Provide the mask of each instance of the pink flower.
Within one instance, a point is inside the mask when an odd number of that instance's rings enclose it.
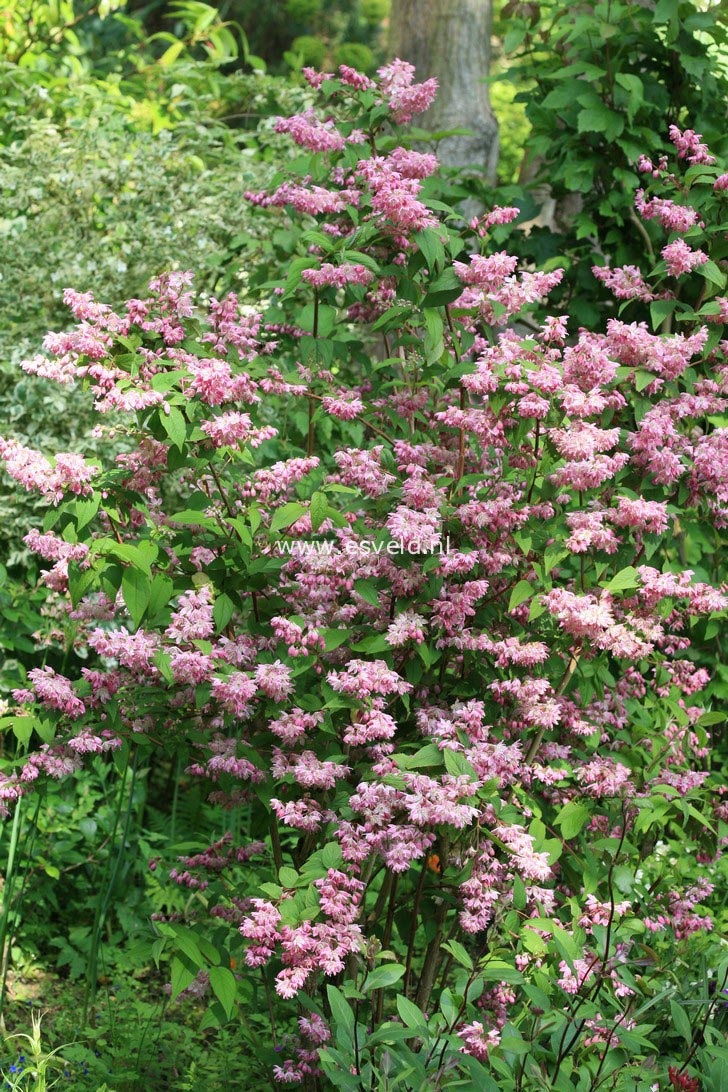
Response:
[[[485,1063],[488,1057],[488,1050],[499,1045],[501,1038],[501,1032],[496,1028],[489,1028],[480,1021],[474,1021],[473,1023],[462,1025],[457,1032],[458,1037],[463,1041],[462,1051]]]
[[[64,676],[57,673],[50,667],[32,669],[28,674],[28,679],[33,685],[34,692],[40,701],[50,708],[58,710],[75,719],[83,715],[85,711],[84,703],[74,694],[71,681]]]
[[[701,250],[693,250],[682,240],[677,240],[662,249],[661,253],[667,264],[669,274],[676,277],[689,272],[699,265],[705,263],[709,257]]]
[[[640,189],[636,191],[635,206],[643,219],[647,220],[656,218],[667,231],[684,234],[692,228],[701,222],[699,215],[695,209],[689,206],[677,205],[670,199],[656,197],[649,199],[645,199],[644,190]]]
[[[171,622],[164,633],[169,640],[186,643],[207,638],[214,632],[212,587],[209,583],[199,588],[182,594],[177,610],[172,615]]]
[[[365,406],[361,399],[350,392],[340,396],[325,396],[322,400],[322,405],[325,411],[333,416],[343,420],[352,420],[364,412]]]
[[[267,696],[277,702],[285,700],[294,690],[294,685],[291,675],[291,670],[278,659],[272,663],[266,664],[259,664],[255,671],[255,681],[262,692]]]
[[[385,696],[391,694],[404,694],[413,688],[394,671],[390,669],[384,661],[375,659],[370,661],[351,659],[344,671],[333,671],[328,674],[327,681],[334,690],[353,696],[367,697],[374,694]]]
[[[215,447],[231,446],[235,447],[247,444],[254,448],[259,446],[263,442],[276,436],[279,432],[275,427],[269,426],[262,428],[254,428],[249,414],[230,411],[208,420],[203,420],[200,425],[201,429],[209,436]]]
[[[607,286],[612,292],[616,298],[626,300],[637,299],[648,302],[655,298],[638,267],[629,265],[611,269],[607,266],[603,267],[593,266],[592,271],[595,277]]]
[[[676,125],[670,125],[669,130],[670,139],[676,147],[680,158],[686,158],[692,164],[704,164],[709,165],[716,162],[715,157],[709,154],[708,146],[701,142],[701,135],[690,129],[680,130]]]
[[[58,453],[55,458],[53,467],[41,453],[25,446],[14,440],[7,441],[0,437],[0,458],[4,462],[7,473],[22,485],[26,490],[39,492],[50,502],[56,504],[60,502],[64,493],[87,494],[92,491],[90,483],[98,467],[86,464],[83,456],[73,453]]]
[[[339,151],[345,147],[346,142],[331,121],[323,122],[317,119],[313,111],[309,109],[302,114],[289,117],[278,117],[275,122],[275,131],[279,133],[288,133],[297,144],[312,151],[321,152]]]
[[[315,287],[320,288],[331,286],[341,288],[354,284],[367,285],[374,279],[374,274],[366,267],[360,264],[352,263],[344,263],[336,267],[330,263],[323,263],[319,269],[305,269],[301,275],[303,280]]]
[[[407,124],[414,115],[426,111],[432,103],[436,95],[438,84],[436,79],[430,79],[420,84],[413,84],[415,66],[397,58],[389,64],[379,69],[377,73],[381,81],[381,86],[395,121],[400,124]]]

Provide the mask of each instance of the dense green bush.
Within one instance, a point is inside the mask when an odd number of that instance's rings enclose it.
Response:
[[[503,50],[513,60],[510,72],[531,128],[525,146],[524,174],[531,186],[509,190],[507,197],[524,208],[530,231],[518,248],[523,257],[539,263],[564,259],[568,271],[558,301],[584,323],[592,323],[612,307],[607,293],[592,293],[590,266],[608,251],[616,264],[639,264],[657,245],[654,223],[643,225],[635,214],[633,193],[642,182],[636,165],[641,154],[656,160],[669,151],[664,138],[671,124],[696,128],[718,153],[728,148],[728,32],[719,4],[704,5],[696,0],[660,0],[655,4],[605,0],[583,10],[560,0],[545,0],[537,4],[512,0],[502,9]],[[529,223],[543,213],[548,223]]]

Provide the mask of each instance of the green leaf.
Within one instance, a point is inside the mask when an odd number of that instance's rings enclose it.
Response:
[[[367,603],[378,608],[381,604],[381,597],[380,593],[374,584],[368,580],[360,579],[354,581],[354,589]]]
[[[627,73],[617,73],[615,77],[615,82],[624,89],[632,96],[642,99],[644,95],[644,87],[641,79],[635,75]]]
[[[134,624],[138,626],[150,601],[151,591],[151,583],[147,575],[138,568],[126,568],[122,578],[122,594],[125,604]]]
[[[473,962],[471,957],[461,942],[454,940],[450,940],[441,946],[452,955],[455,961],[469,971],[473,971]]]
[[[685,1040],[688,1045],[690,1045],[693,1037],[691,1024],[688,1016],[684,1009],[676,1002],[672,1000],[670,1002],[670,1009],[673,1023],[677,1031]]]
[[[329,1004],[334,1022],[340,1028],[349,1033],[349,1038],[352,1035],[355,1024],[354,1014],[344,994],[336,987],[330,984],[326,987]]]
[[[576,836],[582,829],[590,817],[590,810],[583,804],[576,801],[572,801],[564,806],[555,819],[555,824],[561,828],[561,832],[563,837],[568,840]]]
[[[441,274],[429,282],[426,296],[423,302],[424,308],[443,306],[457,298],[462,294],[463,286],[452,267],[447,267]]]
[[[524,982],[523,975],[514,966],[501,960],[495,959],[489,959],[479,970],[480,976],[487,981],[507,982],[511,984],[518,984]]]
[[[325,629],[320,631],[325,643],[325,651],[332,651],[351,638],[353,634],[353,630],[329,629]]]
[[[427,228],[414,234],[414,239],[423,255],[431,273],[435,270],[439,263],[444,262],[445,254],[444,248],[437,230],[431,228]]]
[[[288,527],[297,521],[307,511],[306,506],[299,502],[289,502],[276,510],[272,518],[270,526],[270,533],[275,534],[276,532]]]
[[[578,116],[577,125],[579,133],[592,132],[605,133],[609,139],[615,139],[624,129],[624,120],[620,115],[601,105],[588,107],[581,110]]]
[[[512,590],[509,602],[508,612],[510,612],[531,597],[534,593],[534,587],[530,582],[524,579],[519,581]]]
[[[174,682],[174,676],[171,670],[171,659],[168,653],[163,652],[160,648],[154,653],[153,662],[166,682],[171,686]]]
[[[408,1028],[415,1029],[422,1029],[426,1030],[426,1024],[425,1017],[419,1007],[402,995],[398,995],[396,1002],[398,1013],[402,1021]]]
[[[386,987],[392,985],[401,979],[405,972],[405,966],[398,964],[389,964],[391,965],[380,966],[371,971],[367,977],[362,988],[365,993],[372,990]]]
[[[667,300],[655,300],[650,303],[650,313],[653,332],[659,329],[666,317],[673,313],[677,305],[677,301],[673,299]],[[653,375],[650,380],[654,379]],[[640,389],[638,385],[637,389]]]
[[[12,731],[19,743],[24,745],[28,743],[30,739],[36,723],[36,718],[32,716],[19,716],[7,719],[12,719]]]
[[[359,642],[351,646],[353,651],[361,651],[373,653],[390,651],[392,647],[387,639],[386,634],[372,634]]]
[[[641,392],[652,383],[655,381],[656,376],[652,373],[643,369],[637,369],[634,374],[635,387],[637,392]]]
[[[441,358],[444,348],[444,325],[443,320],[439,312],[433,309],[425,309],[424,314],[426,330],[424,344],[425,356],[427,363],[433,363]]]
[[[323,866],[327,869],[338,868],[342,861],[343,857],[340,845],[336,842],[329,842],[323,848],[321,854],[321,859]]]
[[[611,592],[629,590],[635,589],[639,584],[639,575],[637,571],[634,567],[630,566],[621,570],[608,582],[601,585],[606,590]]]
[[[443,762],[443,752],[433,743],[429,743],[418,749],[415,753],[410,756],[401,756],[405,758],[405,765],[407,769],[414,769],[424,767],[441,766]]]
[[[183,450],[186,437],[187,423],[185,418],[181,411],[175,406],[171,406],[167,414],[161,409],[159,415],[160,421],[171,442],[181,451]]]
[[[209,972],[210,984],[215,995],[223,1006],[228,1017],[231,1017],[234,1011],[237,991],[237,985],[235,977],[229,968],[220,966],[210,968]]]
[[[163,574],[156,574],[151,583],[149,600],[147,608],[148,616],[151,619],[167,605],[173,593],[174,588],[172,580],[167,576]]]
[[[75,503],[75,510],[76,512],[75,523],[76,533],[80,532],[94,517],[99,509],[101,498],[101,493],[95,492],[92,497],[77,499]]]
[[[323,523],[326,518],[328,504],[326,496],[321,492],[317,491],[312,495],[310,503],[310,514],[311,524],[313,532],[317,531]]]
[[[697,722],[698,725],[703,726],[707,726],[720,723],[724,723],[726,719],[726,714],[716,711],[708,711],[701,716]]]
[[[216,597],[213,608],[213,618],[217,632],[221,632],[225,628],[232,618],[234,611],[234,604],[232,599],[225,593],[221,593]]]
[[[183,990],[187,988],[195,979],[197,972],[185,962],[175,956],[171,962],[171,997],[174,1001]]]
[[[191,963],[198,969],[204,968],[205,961],[193,932],[185,927],[173,925],[176,946],[180,949]]]
[[[285,888],[293,888],[297,885],[299,878],[299,874],[295,869],[285,866],[284,866],[279,869],[278,878],[281,885]]]
[[[725,287],[726,283],[726,275],[720,269],[714,261],[709,259],[696,269],[706,280],[721,289]]]
[[[456,752],[446,747],[442,752],[446,769],[454,777],[466,776],[473,780],[477,780],[478,776],[476,771],[462,753]]]
[[[569,552],[566,548],[556,543],[553,543],[546,548],[544,555],[544,566],[546,574],[549,574],[564,558],[568,556]]]

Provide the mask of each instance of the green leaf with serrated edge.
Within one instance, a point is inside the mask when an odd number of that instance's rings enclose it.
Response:
[[[341,847],[337,842],[329,842],[323,848],[321,852],[321,860],[325,868],[338,868],[343,859]]]
[[[184,447],[186,437],[187,423],[183,414],[177,407],[171,406],[167,414],[160,409],[159,418],[161,423],[171,442],[181,451]]]
[[[606,590],[612,592],[616,591],[633,590],[639,586],[639,574],[634,567],[628,566],[617,573],[609,582],[601,584]]]
[[[455,777],[466,776],[473,780],[477,780],[478,776],[475,770],[465,757],[465,756],[446,747],[443,752],[445,766],[448,772]]]
[[[127,568],[124,572],[122,579],[122,595],[129,614],[134,624],[138,626],[150,601],[151,591],[151,583],[145,572],[135,568]]]
[[[512,590],[508,608],[509,612],[516,608],[532,596],[535,590],[532,584],[526,580],[520,580]]]
[[[720,289],[724,288],[726,284],[726,274],[722,272],[715,262],[709,259],[697,267],[697,271],[710,283],[715,285]]]
[[[411,755],[403,756],[399,756],[407,769],[414,769],[423,767],[438,766],[442,766],[444,761],[443,756],[443,752],[433,743],[427,744]]]
[[[323,636],[326,651],[332,651],[337,648],[350,639],[353,633],[352,630],[326,629],[320,631],[322,638]]]
[[[197,970],[194,969],[181,959],[175,956],[171,962],[171,999],[175,1000],[183,990],[187,988],[196,978]]]
[[[563,837],[568,840],[576,836],[582,829],[590,817],[590,810],[584,805],[575,801],[566,804],[555,819],[555,824],[560,827]]]
[[[190,930],[182,926],[177,926],[173,925],[175,940],[175,944],[194,965],[198,968],[202,968],[205,962],[196,939]]]
[[[312,529],[315,533],[320,527],[326,518],[328,503],[325,494],[316,491],[311,497],[309,509]]]
[[[270,524],[270,533],[273,534],[295,523],[307,511],[306,506],[298,502],[289,502],[279,508],[275,511]]]
[[[213,618],[217,631],[220,632],[225,628],[232,618],[234,611],[234,604],[231,598],[225,593],[221,593],[216,597],[213,608]]]
[[[36,724],[36,718],[31,716],[16,716],[18,717],[9,718],[12,722],[12,731],[19,743],[25,745],[29,742]]]
[[[381,605],[381,597],[380,593],[374,584],[367,580],[360,579],[354,581],[354,589],[358,595],[371,605],[377,607]]]
[[[167,605],[173,594],[174,588],[172,580],[167,576],[163,574],[156,574],[151,582],[149,600],[147,608],[148,615],[150,619],[152,618]]]
[[[237,985],[235,977],[229,968],[220,966],[210,967],[209,975],[210,985],[215,995],[223,1006],[228,1017],[234,1012],[237,992]]]

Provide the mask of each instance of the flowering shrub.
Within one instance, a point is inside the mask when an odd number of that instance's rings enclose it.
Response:
[[[78,327],[51,338],[25,369],[63,384],[82,382],[124,452],[102,467],[73,452],[48,457],[7,437],[0,440],[4,466],[20,485],[47,498],[48,517],[26,542],[49,565],[45,582],[64,599],[90,661],[71,679],[49,667],[32,670],[3,726],[36,745],[6,769],[0,792],[6,813],[41,780],[80,771],[86,754],[112,753],[121,767],[154,749],[188,755],[185,784],[204,784],[229,833],[177,861],[150,862],[191,894],[185,911],[157,922],[157,954],[171,955],[172,993],[210,994],[212,1023],[239,1014],[279,1082],[343,1088],[686,1088],[697,1070],[714,1089],[725,1055],[717,1028],[728,964],[712,934],[725,818],[709,672],[697,656],[716,636],[728,600],[711,571],[717,533],[728,520],[728,370],[725,359],[721,220],[725,178],[696,133],[673,131],[677,165],[641,163],[650,187],[636,207],[671,231],[657,267],[597,271],[618,297],[649,300],[657,325],[681,321],[677,334],[612,319],[604,331],[571,330],[563,317],[532,328],[528,312],[560,282],[561,271],[520,270],[502,245],[516,210],[498,207],[468,226],[431,194],[437,159],[408,148],[395,127],[429,105],[436,87],[414,84],[411,66],[395,60],[372,80],[343,66],[337,77],[308,72],[321,107],[278,125],[303,151],[272,192],[248,194],[259,215],[296,225],[296,251],[286,230],[279,268],[250,272],[260,303],[194,299],[191,274],[165,274],[118,313],[87,294],[65,293]],[[270,1042],[263,1042],[246,1017],[253,1008],[270,1011]]]

